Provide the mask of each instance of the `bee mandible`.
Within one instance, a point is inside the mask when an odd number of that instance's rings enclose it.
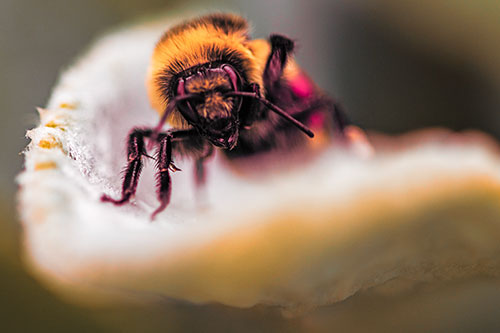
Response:
[[[157,126],[152,128],[133,128],[127,138],[128,161],[123,180],[121,198],[116,200],[104,194],[101,200],[120,205],[127,203],[135,194],[143,164],[143,160],[151,146],[157,146],[157,194],[160,205],[152,214],[152,219],[167,207],[171,194],[171,179],[170,172],[179,170],[173,162],[173,155],[184,155],[195,159],[195,179],[197,184],[203,184],[205,177],[204,162],[217,147],[230,159],[245,157],[272,151],[289,151],[305,142],[304,138],[314,138],[313,130],[342,136],[346,125],[346,118],[336,103],[320,91],[307,75],[299,68],[293,58],[294,42],[285,36],[274,34],[267,40],[250,38],[247,20],[235,14],[216,13],[186,21],[166,31],[157,44],[154,50],[146,81],[149,96],[152,106],[161,115]],[[168,121],[173,128],[163,131],[163,127]],[[145,139],[149,140],[149,145],[145,145]]]

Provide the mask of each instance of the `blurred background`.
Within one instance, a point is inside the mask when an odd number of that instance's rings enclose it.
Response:
[[[216,305],[208,306],[168,303],[145,306],[109,306],[96,309],[68,304],[48,291],[25,271],[21,258],[21,231],[16,220],[14,178],[22,167],[22,158],[19,154],[28,143],[24,137],[26,129],[34,127],[37,121],[36,106],[44,106],[59,75],[99,35],[111,28],[161,12],[170,13],[190,9],[192,13],[214,10],[232,10],[244,15],[253,23],[253,37],[265,37],[276,31],[298,40],[297,59],[318,84],[342,102],[354,122],[365,128],[388,133],[400,133],[423,127],[443,126],[457,130],[478,129],[500,138],[500,2],[488,0],[463,1],[455,0],[307,0],[170,1],[166,0],[0,0],[0,97],[2,157],[0,172],[0,321],[3,332],[31,331],[128,331],[132,332],[177,331],[329,331],[334,328],[343,331],[455,331],[500,330],[500,289],[495,281],[479,279],[473,283],[463,281],[437,286],[421,286],[399,296],[368,292],[332,306],[319,309],[303,317],[288,319],[277,309],[259,307],[243,310]]]

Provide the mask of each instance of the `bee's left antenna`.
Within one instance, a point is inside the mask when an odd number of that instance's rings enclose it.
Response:
[[[166,120],[169,115],[175,108],[179,102],[190,99],[194,98],[198,98],[198,95],[194,94],[184,94],[186,95],[178,96],[174,97],[168,104],[165,110],[165,111],[162,115],[158,124],[153,130],[153,132],[151,136],[151,142],[155,142],[156,141],[161,130],[166,121]]]

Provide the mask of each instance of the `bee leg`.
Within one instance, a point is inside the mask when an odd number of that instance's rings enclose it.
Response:
[[[159,144],[159,149],[157,155],[157,165],[158,169],[157,180],[157,191],[158,199],[160,202],[160,206],[152,213],[151,218],[153,221],[157,214],[161,212],[166,208],[170,201],[171,193],[171,178],[169,172],[172,162],[172,134],[161,134],[158,136]]]
[[[212,145],[209,145],[204,154],[196,160],[195,165],[195,183],[197,188],[198,188],[204,185],[206,181],[206,176],[204,164],[205,160],[210,157],[213,153],[214,150]]]
[[[330,124],[332,124],[333,128],[341,137],[345,137],[345,130],[347,126],[351,124],[351,122],[340,103],[332,99],[327,97],[328,98],[319,98],[314,102],[305,110],[296,112],[296,114],[305,113],[309,113],[315,110],[319,109],[323,109],[325,114],[330,120]]]
[[[171,179],[169,171],[171,170],[174,172],[180,170],[173,164],[172,157],[172,141],[179,141],[199,137],[198,131],[191,129],[188,130],[171,130],[171,131],[158,134],[156,139],[159,146],[156,159],[158,171],[157,176],[157,191],[158,199],[160,202],[160,206],[152,213],[151,218],[152,220],[161,212],[166,208],[170,201],[171,193]]]
[[[273,92],[279,89],[279,85],[281,81],[282,74],[289,54],[293,51],[294,46],[294,42],[288,38],[280,35],[271,35],[270,38],[271,48],[271,52],[267,61],[265,69],[263,75],[264,86],[269,95],[273,95]]]
[[[146,155],[146,151],[144,141],[144,137],[151,135],[151,130],[138,129],[136,128],[130,133],[128,141],[128,160],[122,186],[122,197],[117,200],[106,195],[102,195],[101,200],[104,202],[110,202],[116,205],[121,205],[127,203],[136,191],[139,177],[143,167],[142,156]]]
[[[345,135],[345,128],[351,123],[348,117],[343,108],[339,103],[335,101],[332,101],[328,104],[330,104],[331,113],[330,114],[332,118],[335,128],[342,137],[346,136]]]

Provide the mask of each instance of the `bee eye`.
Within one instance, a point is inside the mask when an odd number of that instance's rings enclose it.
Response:
[[[188,99],[177,103],[177,108],[184,118],[190,123],[194,123],[198,121],[198,117],[193,107],[192,102],[195,101],[203,101],[204,97],[199,94],[186,94],[185,89],[185,83],[183,79],[180,79],[177,86],[177,96],[181,97],[183,96],[188,97]]]
[[[229,65],[225,65],[221,68],[225,71],[229,77],[231,81],[233,88],[234,91],[238,91],[239,89],[237,83],[238,85],[238,76],[233,68]]]
[[[178,81],[177,90],[176,92],[178,96],[182,96],[185,95],[185,86],[183,78]]]

